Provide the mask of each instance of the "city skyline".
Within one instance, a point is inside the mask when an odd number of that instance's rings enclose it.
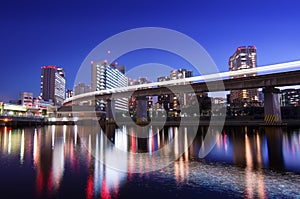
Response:
[[[4,3],[0,6],[1,26],[3,28],[0,34],[1,41],[2,75],[0,82],[2,86],[0,90],[0,101],[7,101],[11,99],[16,99],[20,92],[33,92],[35,97],[39,95],[40,75],[40,67],[44,65],[58,65],[65,69],[67,83],[65,88],[72,89],[77,70],[84,59],[92,49],[104,40],[120,32],[134,28],[151,26],[169,28],[183,33],[196,40],[205,48],[221,71],[228,71],[228,59],[238,46],[256,45],[257,49],[257,66],[295,60],[299,59],[300,29],[298,22],[300,14],[297,10],[297,1],[290,0],[283,3],[279,1],[252,1],[243,6],[240,1],[230,1],[222,2],[216,1],[204,2],[192,1],[188,3],[180,1],[172,3],[157,1],[117,1],[103,2],[97,1],[81,2],[77,1],[73,2],[45,1],[41,2],[35,1],[22,2],[12,1]],[[152,56],[148,56],[149,51],[132,53],[121,57],[118,61],[128,69],[143,63],[156,62],[168,65],[175,68],[188,68],[187,63],[164,53],[150,52]],[[105,14],[99,14],[101,9],[106,10]]]

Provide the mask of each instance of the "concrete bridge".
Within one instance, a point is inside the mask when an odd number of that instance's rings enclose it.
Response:
[[[220,91],[240,90],[244,89],[259,88],[263,89],[265,104],[264,108],[265,112],[265,120],[266,124],[281,124],[281,115],[279,99],[279,95],[280,90],[276,87],[300,85],[300,61],[298,61],[272,65],[250,69],[213,74],[206,75],[189,78],[160,82],[125,87],[106,90],[96,91],[75,96],[66,100],[64,103],[65,106],[70,106],[74,103],[82,101],[102,99],[108,101],[107,105],[108,113],[111,112],[111,99],[122,98],[130,96],[136,98],[140,103],[145,105],[145,96],[157,96],[165,94],[171,94],[175,91],[178,93],[186,93],[187,86],[191,87],[194,93],[199,94],[197,93]],[[270,74],[264,74],[253,76],[246,76],[248,74],[255,74],[258,72],[266,72],[281,69],[287,69],[292,70],[287,72],[277,72]],[[145,107],[137,107],[143,110],[138,112],[137,118],[141,118],[145,117]],[[247,77],[229,78],[236,76],[243,76]]]

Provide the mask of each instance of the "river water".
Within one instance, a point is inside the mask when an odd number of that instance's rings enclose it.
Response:
[[[300,198],[300,128],[295,127],[291,128],[249,127],[224,127],[220,132],[214,132],[214,146],[204,158],[199,156],[201,149],[208,146],[204,139],[209,133],[207,127],[188,126],[184,127],[168,127],[162,128],[153,126],[140,128],[121,125],[118,129],[111,125],[103,129],[94,126],[66,125],[56,125],[31,128],[20,128],[0,127],[0,190],[1,198],[156,198],[209,198],[213,197],[224,198]]]

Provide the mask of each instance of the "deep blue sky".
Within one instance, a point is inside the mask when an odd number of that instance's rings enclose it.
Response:
[[[102,41],[115,34],[129,29],[149,26],[169,28],[184,33],[199,42],[211,56],[221,71],[228,71],[228,59],[240,45],[253,45],[257,46],[258,65],[263,65],[300,59],[300,2],[296,0],[288,0],[284,1],[268,0],[235,1],[231,0],[203,0],[188,1],[138,0],[123,1],[109,0],[96,1],[22,0],[3,0],[0,4],[0,54],[1,60],[0,101],[6,101],[10,99],[17,99],[19,92],[24,91],[34,92],[35,97],[39,95],[41,66],[46,65],[56,65],[65,68],[68,88],[72,88],[75,76],[82,62],[89,52]],[[185,67],[170,60],[152,57],[145,61],[162,62],[176,68]],[[138,63],[143,63],[143,60],[122,59],[124,65],[129,69]]]

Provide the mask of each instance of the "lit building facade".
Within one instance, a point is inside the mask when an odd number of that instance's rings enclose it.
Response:
[[[139,77],[137,80],[133,79],[130,79],[128,83],[129,86],[138,85],[146,84],[152,82],[147,78],[143,77]],[[131,118],[132,117],[136,114],[137,104],[136,98],[133,98],[133,97],[129,99],[128,107]],[[152,108],[153,104],[153,100],[152,96],[146,96],[147,104],[147,111],[148,111]]]
[[[65,74],[63,68],[60,68],[56,66],[43,66],[42,68],[41,81],[41,94],[40,94],[43,100],[47,101],[51,101],[56,105],[61,105],[65,98],[65,84],[66,86]]]
[[[162,95],[158,96],[158,100],[157,105],[158,108],[163,108],[166,110],[172,111],[172,112],[176,113],[177,116],[177,112],[180,110],[180,106],[185,106],[187,105],[189,100],[188,101],[189,94],[184,94],[175,96],[174,94],[170,95],[166,94],[164,95]],[[158,82],[161,82],[166,81],[179,79],[188,78],[193,76],[193,72],[191,70],[183,69],[182,68],[180,69],[170,71],[170,75],[169,76],[165,76],[159,77],[157,79]],[[179,104],[179,102],[180,101],[184,104]]]
[[[234,54],[229,58],[229,63],[228,61],[230,71],[234,71],[253,68],[257,67],[257,63],[256,48],[255,46],[241,46],[239,47],[238,47]],[[240,90],[234,90],[230,91],[230,103],[233,104],[240,104],[244,106],[246,106],[250,104],[257,103],[259,99],[258,89],[244,89]],[[251,74],[242,75],[234,76],[229,77],[232,78],[237,78],[251,76],[256,76],[256,72]]]
[[[91,63],[92,67],[92,75],[91,73],[92,79],[92,91],[97,91],[115,88],[123,87],[127,87],[128,85],[128,79],[124,74],[125,70],[124,66],[120,67],[113,65],[108,65],[106,61],[102,62],[93,62]],[[116,111],[127,111],[128,109],[128,99],[124,98],[122,98],[114,100],[114,106]],[[99,111],[105,111],[106,102],[103,100],[97,100],[95,105],[101,110]],[[122,69],[121,71],[118,69]]]
[[[300,89],[283,89],[285,90],[281,90],[280,99],[281,106],[285,106],[283,107],[290,106],[299,106],[300,98]]]
[[[31,92],[21,92],[20,95],[20,99],[21,105],[23,105],[27,107],[33,107],[34,103],[33,105],[34,100],[33,93]]]

